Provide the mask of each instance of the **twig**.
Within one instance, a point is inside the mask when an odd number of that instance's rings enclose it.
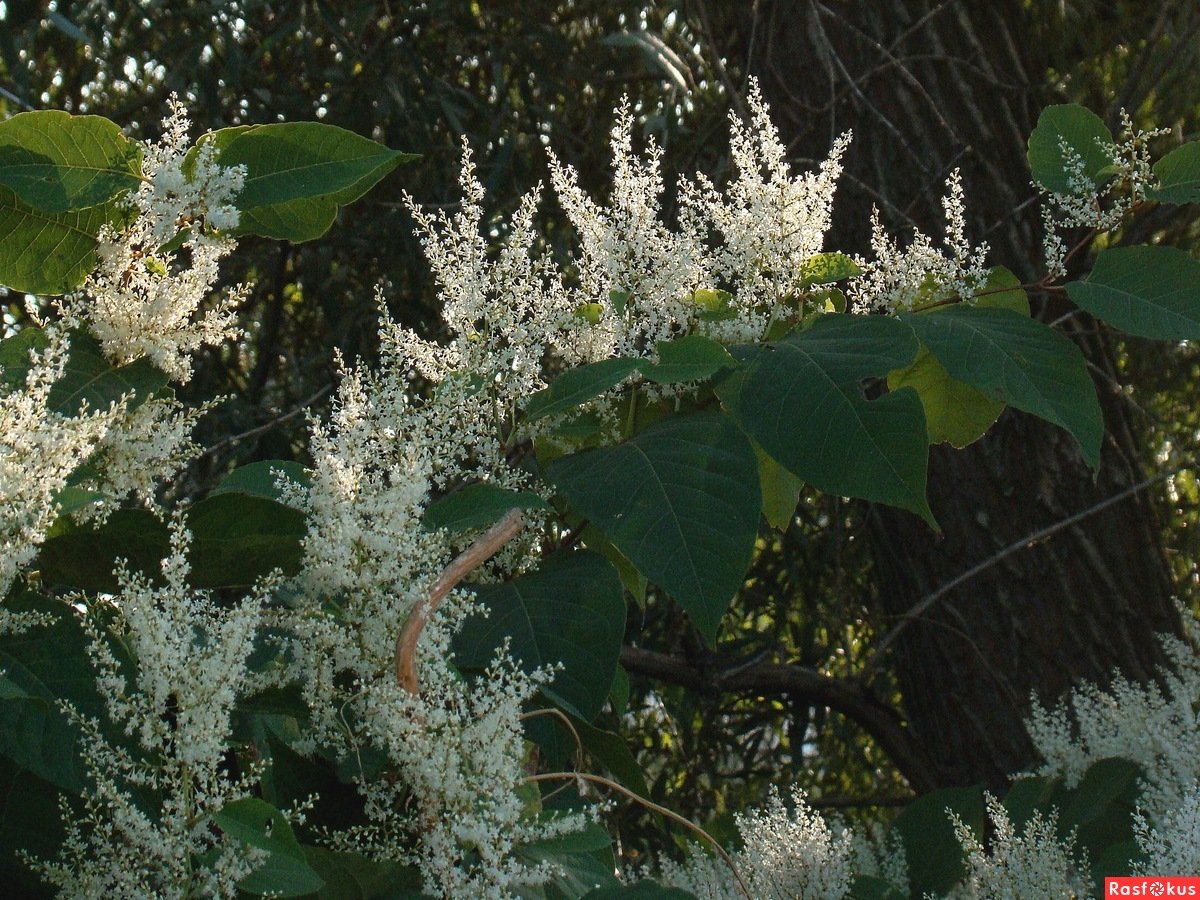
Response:
[[[862,677],[868,677],[880,664],[885,653],[911,623],[918,620],[960,586],[1014,554],[1028,548],[1068,528],[1193,466],[1193,461],[1188,462],[1135,484],[1079,512],[1016,540],[974,566],[968,569],[925,596],[900,617],[896,625],[884,636],[863,668]]]
[[[420,683],[415,666],[416,646],[423,629],[446,596],[463,578],[495,554],[521,530],[522,522],[520,510],[512,509],[449,564],[434,583],[427,594],[411,611],[396,642],[394,659],[397,680],[404,689],[413,694],[420,693]]]
[[[332,383],[327,383],[288,412],[279,415],[266,423],[239,434],[230,436],[207,448],[198,455],[198,459],[213,455],[227,447],[270,430],[276,426],[304,412],[316,401],[333,388]]]
[[[555,780],[582,780],[602,785],[627,797],[653,811],[685,827],[711,844],[717,854],[729,868],[740,889],[749,900],[753,900],[753,896],[750,892],[732,858],[716,839],[701,827],[679,814],[644,797],[616,782],[602,776],[580,772],[556,772],[527,776],[525,783]]]

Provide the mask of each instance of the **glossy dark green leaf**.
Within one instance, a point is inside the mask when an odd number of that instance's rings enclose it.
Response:
[[[755,453],[751,444],[731,420],[715,411],[669,418],[654,424],[620,445],[582,451],[552,462],[546,476],[564,493],[572,509],[588,519],[648,578],[676,599],[708,641],[715,641],[719,624],[734,594],[739,590],[753,551],[761,505]]]
[[[249,586],[275,569],[286,575],[296,574],[301,564],[303,539],[307,531],[303,512],[266,498],[239,492],[214,493],[190,508],[185,519],[193,537],[189,558],[192,566],[190,581],[197,588]]]
[[[1077,104],[1061,104],[1047,107],[1041,114],[1037,124],[1028,141],[1028,158],[1033,178],[1050,191],[1061,194],[1071,194],[1066,160],[1062,148],[1064,144],[1083,161],[1085,174],[1099,185],[1103,180],[1102,171],[1113,162],[1105,149],[1113,146],[1112,135],[1101,119],[1093,112]]]
[[[327,232],[341,206],[357,200],[396,166],[416,157],[391,149],[339,127],[313,121],[224,128],[203,138],[216,143],[216,161],[223,166],[245,165],[247,172],[245,184],[235,201],[242,215],[236,233],[249,233],[296,242],[311,240]]]
[[[227,836],[268,853],[267,858],[254,871],[239,882],[238,887],[248,893],[292,897],[314,893],[323,887],[324,882],[308,863],[303,849],[296,839],[290,824],[278,809],[258,798],[248,797],[227,804],[212,816],[212,820]]]
[[[162,559],[169,553],[170,545],[167,526],[149,511],[137,509],[115,511],[103,524],[75,527],[50,538],[42,545],[37,562],[37,567],[45,584],[97,592],[116,592],[120,587],[113,572],[118,559],[126,560],[130,570],[157,577]]]
[[[1079,348],[1060,333],[1035,320],[1006,309],[955,306],[933,315],[907,315],[902,317],[951,376],[988,396],[1067,429],[1078,441],[1084,460],[1094,469],[1098,466],[1103,432],[1103,419],[1094,386],[1086,371],[1086,363]]]
[[[88,208],[108,202],[138,186],[141,178],[141,150],[138,144],[126,138],[118,125],[100,116],[74,116],[58,110],[37,110],[18,114],[0,123],[0,184],[10,189],[31,208],[48,213],[60,213]]]
[[[602,708],[615,674],[625,625],[625,608],[620,581],[612,565],[597,553],[571,552],[549,557],[539,569],[503,583],[479,586],[476,598],[489,614],[470,618],[454,641],[457,663],[464,668],[483,669],[491,663],[498,648],[508,639],[510,655],[528,669],[557,663],[563,667],[548,687],[590,721]]]
[[[81,331],[71,332],[68,360],[62,378],[54,385],[50,393],[48,404],[52,409],[65,415],[75,415],[85,406],[92,411],[103,410],[124,396],[130,396],[129,409],[135,408],[153,397],[168,384],[169,377],[145,358],[120,366],[113,366],[104,355],[99,343],[89,335]]]
[[[739,376],[717,386],[722,402],[765,451],[802,480],[827,493],[866,499],[912,510],[934,524],[925,496],[928,455],[928,435],[921,402],[914,390],[902,389],[868,402],[863,392],[862,381],[910,364],[920,347],[910,328],[890,317],[825,314],[804,331],[795,332],[775,344],[737,348],[744,365]]]
[[[213,495],[223,493],[240,493],[280,501],[282,494],[277,485],[280,474],[288,481],[305,488],[309,487],[312,481],[302,466],[294,461],[280,460],[266,460],[247,464],[236,469],[228,474],[212,492]]]
[[[1159,188],[1149,192],[1149,198],[1156,200],[1176,204],[1200,202],[1200,141],[1191,141],[1176,148],[1161,159],[1153,166],[1153,171],[1160,184]]]
[[[20,199],[8,188],[0,186],[0,284],[17,291],[43,295],[64,294],[79,287],[97,264],[97,236],[102,226],[115,222],[120,212],[113,203],[65,212],[47,212],[34,209]]]
[[[658,364],[643,363],[640,370],[648,380],[660,383],[678,383],[703,380],[712,376],[724,368],[734,368],[738,363],[721,344],[703,336],[694,334],[670,341],[661,341],[656,346],[659,356]]]
[[[311,867],[324,880],[324,885],[315,895],[318,900],[402,900],[427,896],[420,892],[421,874],[413,867],[394,862],[375,862],[355,853],[334,851],[305,845],[303,851]]]
[[[895,820],[892,827],[900,834],[906,852],[912,896],[921,897],[926,895],[943,896],[963,878],[966,872],[961,848],[946,810],[952,810],[980,840],[983,836],[985,813],[982,787],[976,786],[940,789],[922,796],[908,805]]]
[[[591,891],[583,896],[583,900],[696,900],[695,895],[678,888],[665,887],[658,882],[650,879],[646,879],[627,885],[617,887],[599,888]]]
[[[59,790],[53,785],[0,754],[0,795],[3,799],[0,809],[0,881],[7,896],[29,900],[49,899],[61,895],[37,876],[17,851],[22,850],[39,859],[52,860],[57,857],[65,837],[65,830],[60,819]]]
[[[467,485],[436,501],[428,506],[422,518],[423,525],[430,530],[443,529],[455,533],[491,525],[511,509],[532,509],[547,510],[551,508],[542,498],[532,492],[511,490],[487,483],[478,482]]]
[[[1160,340],[1200,340],[1200,262],[1182,250],[1165,246],[1137,245],[1103,250],[1098,255],[1093,270],[1086,280],[1067,284],[1068,298],[1097,318],[1129,334]]]
[[[74,794],[80,794],[88,783],[88,775],[78,749],[84,735],[58,704],[67,700],[81,716],[104,717],[106,708],[97,690],[87,651],[89,642],[78,621],[64,604],[27,592],[7,601],[5,606],[16,611],[35,611],[52,616],[53,625],[32,628],[23,633],[0,636],[0,753],[42,779]]]
[[[547,388],[534,394],[526,403],[526,416],[530,422],[568,411],[587,401],[599,396],[622,381],[640,368],[641,360],[622,358],[613,358],[581,366],[564,372]]]

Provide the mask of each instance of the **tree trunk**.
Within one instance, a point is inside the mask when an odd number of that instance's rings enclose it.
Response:
[[[1007,410],[987,437],[964,451],[932,450],[928,496],[944,535],[937,535],[907,512],[879,507],[871,515],[879,589],[887,625],[900,623],[890,649],[912,735],[932,758],[932,782],[944,785],[984,782],[996,787],[1035,761],[1033,748],[1022,726],[1032,692],[1050,702],[1082,678],[1104,682],[1116,666],[1133,678],[1148,678],[1163,660],[1155,634],[1180,628],[1154,511],[1145,492],[1128,490],[1142,481],[1135,436],[1109,378],[1113,368],[1104,339],[1090,322],[1072,328],[1095,370],[1107,427],[1102,468],[1094,481],[1067,433],[1021,413]],[[972,239],[992,245],[991,262],[1005,264],[1026,280],[1039,271],[1039,218],[1025,158],[1026,141],[1042,106],[1053,101],[1044,85],[1051,60],[1038,57],[1039,42],[1023,3],[953,3],[772,2],[760,0],[716,20],[718,4],[697,5],[734,67],[757,77],[794,158],[820,159],[834,134],[851,127],[855,132],[837,204],[831,248],[865,250],[870,208],[875,204],[892,230],[914,224],[936,239],[942,234],[944,181],[954,168],[962,169]],[[1123,492],[1126,496],[1027,547],[1023,540]],[[905,620],[930,594],[994,557],[982,570]],[[1049,319],[1063,310],[1041,309]]]

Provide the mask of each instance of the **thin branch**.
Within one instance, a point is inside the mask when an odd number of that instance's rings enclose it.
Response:
[[[304,412],[315,402],[332,389],[332,383],[327,383],[288,412],[279,415],[264,424],[235,435],[230,436],[207,448],[198,455],[197,459],[214,455],[227,447],[234,445],[242,441],[266,432],[280,424],[293,418]]]
[[[705,671],[686,660],[644,648],[622,647],[619,661],[628,671],[678,685],[699,693],[723,692],[767,696],[786,696],[833,709],[854,722],[875,740],[917,792],[922,793],[935,787],[929,776],[932,767],[924,751],[908,732],[899,715],[891,706],[878,698],[864,684],[827,675],[815,669],[793,664],[753,661],[748,665],[741,659],[714,671]]]
[[[1194,462],[1189,462],[1157,474],[1127,488],[1072,515],[1031,533],[1011,543],[928,594],[902,615],[894,627],[883,637],[864,667],[863,676],[868,676],[881,665],[884,655],[909,625],[917,621],[961,586],[1014,554],[1033,547],[1044,540],[1185,470],[1194,467]]]
[[[577,772],[556,772],[529,776],[524,780],[528,783],[555,780],[582,780],[602,785],[627,797],[653,811],[685,827],[709,843],[717,854],[728,867],[736,880],[740,889],[749,900],[753,900],[753,896],[750,892],[732,858],[716,839],[701,827],[677,813],[646,798],[610,779],[589,773]]]
[[[472,571],[480,566],[496,553],[521,530],[522,522],[520,510],[512,509],[449,564],[432,586],[427,594],[411,611],[396,641],[394,659],[397,680],[404,689],[413,694],[420,694],[420,684],[415,665],[416,646],[424,627],[450,591]]]

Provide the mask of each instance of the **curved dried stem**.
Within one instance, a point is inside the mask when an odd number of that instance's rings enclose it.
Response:
[[[397,682],[412,695],[420,693],[420,683],[416,670],[415,658],[417,644],[422,631],[447,594],[472,571],[480,566],[496,553],[521,530],[522,522],[520,510],[512,509],[498,522],[490,528],[449,564],[434,583],[427,594],[411,611],[396,642],[394,659]]]
[[[701,827],[679,814],[646,798],[610,779],[594,774],[582,772],[554,772],[528,776],[523,780],[527,783],[556,780],[580,780],[595,783],[628,797],[635,802],[685,827],[711,845],[716,853],[728,867],[742,892],[748,900],[753,900],[753,896],[750,892],[730,854],[724,849],[716,839]]]
[[[584,746],[581,737],[571,721],[563,712],[552,707],[529,711],[518,717],[523,721],[544,716],[550,716],[558,719],[567,729],[571,734],[575,742],[578,753],[582,756],[584,752]]]

